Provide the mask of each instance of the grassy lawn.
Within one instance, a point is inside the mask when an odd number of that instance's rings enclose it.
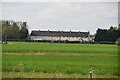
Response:
[[[116,45],[111,45],[95,44],[70,44],[54,43],[39,43],[35,42],[37,43],[27,42],[8,42],[8,44],[3,44],[2,47],[3,53],[43,53],[41,52],[48,53],[93,53],[98,54],[96,53],[101,54],[117,54],[118,52],[118,46]]]
[[[100,75],[106,77],[105,75],[110,75],[109,77],[112,77],[117,76],[118,72],[118,67],[117,63],[118,59],[117,56],[100,56],[92,55],[94,56],[80,55],[3,55],[3,72],[22,72],[22,71],[26,73],[26,72],[30,73],[29,72],[39,73],[37,72],[46,73],[54,73],[71,74],[77,74],[81,75],[85,77],[85,76],[89,75],[89,70],[92,66],[93,70],[93,74],[97,76],[98,75]],[[4,73],[3,76],[5,76]],[[21,65],[22,63],[22,67]]]
[[[111,78],[118,77],[118,57],[117,55],[119,50],[117,45],[113,45],[95,44],[78,44],[52,43],[26,42],[8,42],[8,44],[3,44],[2,47],[3,54],[2,57],[2,69],[3,73],[2,77],[5,78],[89,78],[89,69],[92,68],[93,70],[93,77],[96,78]],[[38,55],[38,53],[48,53],[43,55]],[[66,54],[64,55],[59,55],[61,54]],[[79,54],[81,55],[75,55],[77,54]],[[80,54],[84,54],[85,55],[82,55]],[[55,54],[55,55],[53,54],[54,52]],[[92,55],[87,55],[90,54]],[[95,55],[98,54],[100,55]]]

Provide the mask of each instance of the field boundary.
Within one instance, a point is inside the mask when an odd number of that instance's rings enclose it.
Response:
[[[105,55],[110,56],[120,56],[119,54],[108,54],[104,53],[106,54],[102,54],[90,53],[2,53],[2,55],[92,55],[90,56],[95,55],[103,55],[107,56]]]
[[[35,72],[36,73],[30,72],[23,72],[25,73],[20,72],[3,72],[3,76],[1,77],[6,78],[49,78],[47,79],[52,78],[63,78],[61,79],[66,78],[65,80],[68,78],[75,78],[73,79],[77,78],[76,79],[82,78],[82,79],[86,78],[88,80],[89,78],[89,74],[84,75],[77,73],[68,74],[64,73],[49,73]],[[104,80],[108,78],[114,78],[118,79],[119,76],[115,76],[107,74],[105,75],[100,75],[96,74],[98,75],[94,74],[93,79],[97,80],[95,79],[97,78],[101,80],[101,78],[106,78]],[[14,73],[14,75],[12,74]],[[32,76],[29,76],[30,75]]]

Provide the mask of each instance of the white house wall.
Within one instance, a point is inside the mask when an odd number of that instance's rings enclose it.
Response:
[[[86,37],[69,37],[69,41],[82,41],[80,42],[85,41],[89,41],[88,37],[84,38]]]
[[[58,41],[59,40],[64,41],[68,40],[69,41],[82,41],[80,42],[85,41],[89,41],[89,37],[84,38],[86,37],[59,37],[47,36],[31,36],[31,40],[47,40]]]
[[[48,37],[46,36],[31,36],[31,40],[48,40]]]

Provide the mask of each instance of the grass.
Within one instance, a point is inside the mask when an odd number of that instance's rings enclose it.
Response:
[[[89,76],[89,74],[87,75],[83,75],[75,73],[71,74],[57,73],[48,73],[34,72],[36,73],[32,72],[23,72],[25,73],[19,72],[3,72],[2,75],[3,73],[3,78],[39,78],[37,79],[42,78],[52,78],[50,79],[55,78],[63,78],[61,79],[66,78],[76,78],[74,79],[80,78],[84,78],[82,79],[86,78],[84,79],[88,80]],[[112,77],[113,78],[117,79],[119,77],[108,74],[102,75],[96,75],[92,74],[94,75],[93,78],[98,78],[96,79],[101,78],[99,79],[103,78],[107,78],[107,79]]]
[[[100,75],[106,77],[105,75],[112,75],[108,77],[113,77],[118,75],[118,67],[117,63],[118,59],[117,56],[100,56],[92,55],[94,56],[80,55],[3,55],[3,72],[21,72],[21,69],[26,73],[40,73],[38,72],[52,74],[56,73],[60,73],[69,75],[76,73],[74,74],[78,74],[82,76],[86,76],[89,75],[89,70],[92,66],[93,70],[93,74],[96,75]],[[20,64],[23,64],[22,68],[20,65]],[[3,74],[4,77],[7,74]]]
[[[98,54],[96,53],[101,54],[117,54],[118,52],[118,46],[116,45],[112,45],[96,44],[70,44],[54,43],[41,43],[35,42],[37,43],[29,42],[8,42],[8,44],[3,44],[2,47],[3,53],[43,53],[41,52],[46,53],[93,53]]]
[[[89,78],[89,69],[92,68],[93,70],[93,77],[96,78],[115,78],[119,76],[120,76],[120,74],[118,71],[118,57],[117,55],[119,51],[117,50],[120,50],[117,45],[113,45],[95,44],[75,44],[55,43],[49,43],[29,42],[8,42],[8,44],[2,44],[2,49],[3,53],[2,58],[2,69],[3,73],[2,77],[5,78],[60,78]],[[36,53],[46,53],[43,55],[39,55]],[[81,55],[76,55],[76,54],[80,54]],[[92,55],[87,55],[87,54],[91,54]],[[100,55],[95,55],[98,54]]]

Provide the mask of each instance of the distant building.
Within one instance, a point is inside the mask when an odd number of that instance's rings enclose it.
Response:
[[[31,40],[43,40],[56,41],[81,41],[79,42],[88,41],[86,42],[90,41],[90,33],[88,32],[82,32],[78,31],[80,32],[65,31],[48,31],[50,30],[46,31],[42,31],[38,30],[39,31],[32,31],[30,37]]]

